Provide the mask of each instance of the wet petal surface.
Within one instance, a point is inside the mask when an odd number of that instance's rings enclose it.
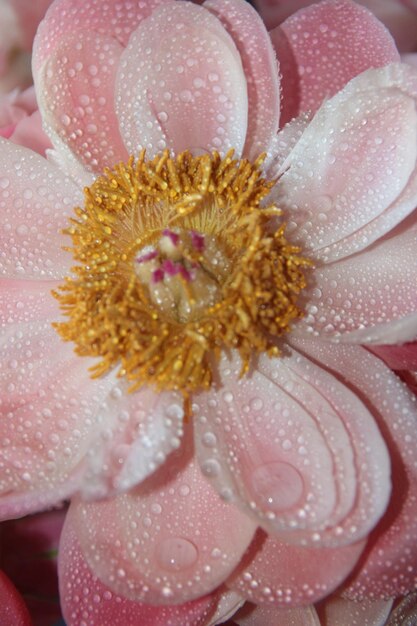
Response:
[[[286,20],[282,25],[271,32],[271,37],[276,49],[283,73],[282,79],[284,96],[292,95],[287,105],[284,97],[283,123],[304,111],[316,111],[325,99],[334,95],[353,77],[370,68],[380,67],[399,60],[399,56],[394,43],[389,33],[373,15],[358,4],[344,0],[325,0],[298,12]]]
[[[301,334],[351,343],[376,344],[393,344],[413,340],[417,335],[417,293],[411,286],[416,283],[417,253],[417,226],[377,244],[359,254],[344,260],[317,268],[314,274],[315,285],[308,294],[310,298],[306,308],[307,316],[293,329],[296,335]]]
[[[247,82],[248,96],[248,126],[244,152],[244,156],[250,159],[256,159],[263,151],[267,152],[277,132],[280,112],[279,70],[270,39],[264,26],[257,14],[247,2],[236,0],[206,0],[204,7],[216,15],[231,35],[238,48]]]
[[[354,394],[322,369],[295,352],[278,359],[260,358],[256,369],[238,383],[239,363],[223,361],[221,375],[227,386],[225,391],[199,396],[193,406],[196,423],[196,438],[197,454],[203,471],[226,501],[233,501],[258,520],[265,529],[284,541],[321,546],[344,545],[355,541],[366,535],[375,524],[385,509],[389,493],[389,460],[385,445],[370,413]]]
[[[208,617],[212,614],[216,605],[216,596],[203,597],[183,605],[173,606],[153,606],[132,601],[113,592],[94,575],[83,556],[69,515],[62,534],[60,546],[59,559],[61,599],[64,617],[68,626],[78,626],[83,623],[88,623],[88,626],[153,626],[204,626]]]
[[[149,157],[166,148],[179,152],[183,150],[202,151],[218,150],[223,153],[234,147],[239,155],[242,151],[246,137],[248,108],[246,82],[239,53],[232,39],[215,16],[199,6],[180,2],[168,4],[156,10],[133,34],[125,51],[122,56],[116,89],[116,107],[122,135],[129,152],[135,154],[142,148],[146,148]]]
[[[317,602],[331,593],[348,575],[356,563],[366,544],[366,540],[346,546],[335,548],[309,548],[281,542],[270,535],[258,530],[239,567],[227,581],[227,586],[235,590],[249,601],[258,604],[272,604],[278,607],[298,606]]]
[[[62,278],[71,266],[71,256],[61,249],[66,240],[60,231],[68,225],[68,217],[73,206],[82,202],[81,192],[72,181],[42,157],[27,149],[0,138],[0,162],[3,172],[0,178],[0,212],[1,216],[0,233],[0,275],[5,277],[47,279]]]
[[[371,408],[390,451],[392,484],[393,488],[388,508],[379,524],[370,535],[368,545],[360,559],[356,570],[344,595],[351,599],[394,597],[405,594],[414,589],[417,583],[415,566],[417,557],[415,540],[417,521],[416,464],[417,452],[417,440],[416,431],[417,415],[416,398],[399,379],[378,359],[361,347],[333,345],[322,342],[297,341],[297,347],[311,357],[318,360],[346,382],[352,390],[366,401],[367,405]]]
[[[214,590],[234,569],[251,540],[256,526],[248,517],[222,502],[202,475],[192,458],[192,446],[189,438],[179,450],[171,455],[165,464],[146,481],[129,493],[101,502],[85,504],[78,500],[73,502],[73,524],[87,560],[98,576],[114,591],[132,599],[160,605],[184,602],[201,596]]]
[[[276,188],[278,203],[287,209],[293,236],[317,259],[327,262],[358,252],[389,231],[414,210],[417,203],[416,139],[417,133],[416,99],[417,95],[417,71],[402,65],[393,65],[379,70],[371,70],[354,79],[340,92],[322,106],[281,168],[282,177]]]

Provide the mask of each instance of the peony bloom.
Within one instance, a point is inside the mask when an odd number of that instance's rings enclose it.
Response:
[[[68,625],[216,624],[233,614],[246,599],[260,607],[260,619],[290,623],[296,614],[316,620],[312,605],[345,582],[344,595],[326,610],[354,615],[353,599],[371,598],[368,615],[390,610],[391,599],[416,588],[416,408],[414,395],[385,364],[361,345],[406,343],[417,338],[416,245],[417,70],[402,64],[386,30],[368,12],[348,0],[326,0],[288,23],[285,40],[276,40],[282,83],[271,39],[253,9],[242,0],[208,0],[203,6],[177,1],[120,2],[57,0],[50,8],[35,41],[33,65],[36,93],[45,129],[53,145],[47,157],[1,138],[1,326],[0,517],[11,519],[72,499],[61,539],[59,560],[61,601]],[[361,24],[362,47],[345,54]],[[290,82],[294,62],[299,80]]]

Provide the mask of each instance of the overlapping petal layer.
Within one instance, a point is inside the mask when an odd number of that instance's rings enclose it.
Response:
[[[367,69],[379,67],[398,61],[399,56],[391,37],[384,27],[366,10],[357,4],[346,0],[325,0],[296,13],[270,33],[281,64],[283,97],[282,122],[286,122],[304,111],[316,111],[325,99],[335,94],[346,85],[348,81]]]
[[[153,604],[176,604],[194,599],[209,593],[219,586],[237,565],[253,536],[256,526],[247,516],[216,498],[192,457],[193,451],[184,449],[179,453],[173,453],[162,468],[140,486],[128,493],[109,500],[88,504],[76,499],[72,502],[69,522],[74,528],[87,561],[103,582],[116,592],[128,598]]]
[[[140,149],[145,148],[150,156],[167,148],[180,152],[187,149],[194,151],[206,151],[217,149],[224,152],[233,147],[241,154],[245,141],[248,119],[246,80],[240,56],[233,40],[216,17],[201,7],[181,2],[160,6],[133,34],[125,51],[122,55],[116,88],[116,109],[120,122],[121,132],[129,153],[137,154]]]
[[[299,606],[317,602],[328,595],[343,582],[355,565],[366,544],[366,539],[343,547],[331,548],[310,548],[282,542],[259,530],[238,568],[227,581],[227,586],[235,590],[249,601],[258,605],[273,605],[277,607]]]
[[[67,520],[62,534],[60,546],[60,583],[63,615],[70,626],[86,621],[91,626],[160,626],[203,626],[207,623],[207,619],[213,614],[216,604],[216,596],[204,596],[198,599],[182,605],[170,606],[155,606],[132,601],[116,594],[103,584],[93,573],[85,560],[70,520]]]
[[[3,212],[0,299],[3,359],[0,366],[0,421],[1,517],[11,517],[51,505],[75,492],[62,545],[61,587],[70,626],[85,618],[98,626],[109,623],[213,624],[237,608],[243,597],[263,605],[241,622],[257,624],[270,620],[316,625],[318,615],[309,607],[285,612],[269,605],[307,604],[328,594],[353,571],[345,592],[348,598],[405,593],[415,586],[415,409],[412,396],[382,362],[361,348],[300,340],[302,336],[357,342],[397,342],[416,338],[415,266],[416,229],[399,226],[417,205],[417,76],[414,69],[396,64],[379,70],[368,69],[399,59],[388,36],[370,15],[346,0],[326,1],[284,24],[289,54],[280,58],[285,78],[294,59],[298,67],[292,93],[284,84],[285,115],[310,108],[316,116],[303,115],[275,136],[278,123],[279,81],[271,44],[259,19],[243,0],[210,0],[203,7],[183,2],[108,2],[63,0],[54,4],[39,32],[33,65],[42,113],[55,148],[48,161],[1,141],[3,165],[9,172],[0,179],[0,208]],[[61,316],[50,293],[72,264],[59,231],[67,224],[68,208],[82,204],[81,187],[59,172],[63,166],[77,182],[90,180],[105,167],[145,147],[150,157],[166,147],[174,153],[187,149],[198,152],[235,150],[236,158],[268,151],[264,174],[278,181],[269,198],[277,201],[289,223],[288,233],[316,263],[303,301],[308,313],[279,359],[258,358],[246,378],[239,380],[240,364],[232,352],[223,358],[211,390],[185,399],[186,421],[180,394],[141,389],[131,395],[113,372],[98,381],[89,379],[90,360],[76,358],[50,327]],[[329,619],[356,619],[347,600],[330,609]],[[376,626],[379,608],[373,604],[365,618]],[[366,41],[359,52],[354,45],[358,38]],[[391,497],[389,454],[394,478]],[[220,587],[228,577],[232,592]],[[99,503],[82,500],[110,496]],[[372,539],[360,556],[369,533]]]
[[[359,561],[354,575],[345,593],[346,597],[357,600],[366,597],[391,597],[405,594],[416,587],[416,558],[415,529],[417,521],[416,470],[416,454],[417,438],[416,433],[417,413],[416,398],[398,378],[381,361],[359,346],[330,345],[325,342],[297,341],[297,347],[344,379],[356,394],[364,399],[372,411],[389,449],[391,458],[392,494],[388,508],[380,523],[370,535],[368,546]]]
[[[235,382],[237,364],[224,362],[221,376],[228,379],[227,391],[198,396],[194,407],[197,454],[203,472],[213,483],[223,498],[236,503],[259,522],[262,527],[288,542],[319,546],[344,545],[358,540],[367,534],[385,510],[389,494],[389,461],[386,449],[372,416],[354,394],[323,370],[295,352],[275,362],[261,356],[255,370],[244,380]]]
[[[391,230],[415,209],[417,188],[416,163],[417,147],[417,76],[415,71],[403,65],[394,64],[382,69],[366,72],[354,79],[341,91],[322,106],[280,168],[281,179],[276,189],[279,202],[288,210],[293,236],[311,251],[314,257],[325,262],[336,260],[360,251]]]

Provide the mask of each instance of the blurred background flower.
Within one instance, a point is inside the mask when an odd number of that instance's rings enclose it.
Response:
[[[20,0],[0,0],[0,94],[9,92],[17,87],[23,89],[30,85],[32,81],[31,70],[31,52],[33,40],[38,26],[52,0],[36,0],[32,1]]]

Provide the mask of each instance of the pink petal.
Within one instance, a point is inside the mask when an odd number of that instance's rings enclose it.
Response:
[[[181,603],[203,596],[219,586],[237,565],[253,536],[255,524],[238,510],[223,503],[204,478],[192,458],[193,451],[189,435],[179,451],[172,454],[165,464],[145,482],[134,490],[110,500],[87,504],[77,500],[72,503],[72,519],[85,556],[96,575],[114,591],[134,600],[155,604]]]
[[[22,598],[12,583],[2,571],[0,571],[0,623],[5,626],[9,624],[15,626],[32,626],[32,622],[27,608]]]
[[[370,68],[380,67],[399,60],[399,56],[392,38],[388,32],[371,13],[355,3],[348,0],[326,0],[299,11],[270,33],[272,41],[275,46],[280,63],[284,61],[281,68],[284,94],[286,89],[287,76],[292,81],[295,74],[298,80],[295,85],[297,96],[293,109],[285,108],[285,99],[282,115],[282,124],[304,111],[316,111],[325,99],[334,95],[354,77]]]
[[[179,152],[186,149],[202,151],[217,149],[223,153],[232,147],[241,155],[246,137],[248,108],[246,83],[240,56],[232,39],[216,17],[202,7],[190,3],[172,2],[157,9],[133,34],[125,51],[122,56],[116,90],[116,106],[123,138],[130,153],[135,154],[144,147],[152,155],[166,148]]]
[[[123,47],[111,36],[85,30],[76,30],[65,35],[36,73],[35,77],[38,100],[46,132],[59,149],[59,141],[64,142],[88,170],[100,173],[107,165],[109,167],[122,160],[127,160],[127,153],[120,135],[118,123],[114,108],[114,89],[117,67]]]
[[[104,428],[96,412],[111,388],[112,380],[91,381],[87,369],[93,360],[74,357],[72,345],[63,343],[51,326],[51,320],[59,318],[58,305],[48,291],[55,285],[47,281],[28,283],[24,281],[0,281],[0,318],[2,325],[0,344],[3,357],[0,362],[0,519],[11,518],[41,509],[56,503],[69,495],[79,486],[85,457],[93,442]]]
[[[390,618],[387,622],[386,626],[412,626],[417,620],[417,592],[413,592],[400,601],[399,605],[395,609],[390,616]]]
[[[371,70],[354,79],[338,94],[322,106],[282,166],[280,179],[276,188],[278,201],[288,212],[295,238],[317,258],[327,262],[359,251],[392,229],[417,206],[417,173],[416,169],[417,145],[417,115],[415,105],[417,94],[417,71],[405,65],[393,65],[379,70]]]
[[[261,152],[268,151],[269,147],[277,132],[280,112],[279,71],[271,41],[261,20],[249,4],[243,0],[207,0],[203,6],[218,17],[235,42],[240,54],[248,88],[248,127],[244,151],[244,155],[251,159],[255,159]]]
[[[237,593],[228,589],[224,589],[220,594],[216,611],[206,626],[214,626],[225,623],[229,619],[233,617],[238,609],[244,604],[245,600]]]
[[[322,626],[385,626],[387,618],[393,603],[393,599],[385,600],[363,600],[360,602],[353,602],[339,597],[335,597],[326,601],[319,612],[321,618],[320,622]]]
[[[43,130],[42,125],[42,120],[39,111],[35,111],[33,114],[21,120],[16,126],[10,138],[13,143],[26,147],[43,156],[45,156],[46,150],[52,147],[49,139]]]
[[[310,299],[306,309],[307,316],[294,328],[296,333],[352,343],[369,343],[382,344],[399,343],[412,340],[417,336],[417,292],[414,287],[416,283],[417,255],[417,227],[415,226],[402,233],[379,243],[355,256],[317,269],[314,273],[315,287],[309,292]]]
[[[34,45],[33,56],[34,75],[39,70],[41,66],[61,42],[63,37],[78,31],[88,31],[112,38],[125,47],[131,34],[142,20],[152,13],[155,7],[170,0],[148,0],[144,2],[140,0],[120,0],[116,3],[112,2],[105,3],[94,0],[58,0],[52,4],[38,30]],[[14,2],[25,2],[25,0],[14,0]]]
[[[227,585],[254,604],[272,604],[276,607],[298,606],[317,602],[328,595],[343,582],[355,565],[365,545],[366,540],[346,546],[335,548],[310,548],[283,543],[259,530],[238,568],[227,581]]]
[[[371,406],[390,451],[392,468],[392,481],[393,489],[389,506],[380,523],[370,535],[368,545],[356,568],[356,572],[345,594],[350,599],[394,597],[405,594],[417,586],[416,566],[417,558],[417,546],[415,540],[417,529],[417,412],[416,399],[403,383],[379,360],[361,347],[335,345],[319,342],[297,342],[297,346],[311,357],[318,360],[338,375]]]
[[[287,158],[303,135],[310,121],[309,115],[305,114],[293,119],[283,127],[277,134],[271,143],[270,151],[264,163],[264,168],[267,174],[267,178],[271,180],[282,176],[282,167]],[[275,196],[276,189],[271,192]]]
[[[417,370],[417,342],[412,342],[401,345],[391,345],[373,346],[370,348],[372,352],[381,358],[391,369],[398,370]]]
[[[237,504],[256,519],[268,532],[275,533],[280,540],[319,546],[345,545],[363,538],[376,523],[385,509],[389,492],[389,462],[385,446],[371,415],[358,398],[325,371],[295,353],[278,359],[260,358],[256,368],[248,378],[236,381],[238,370],[236,362],[222,364],[221,375],[225,391],[199,395],[194,407],[197,454],[203,471],[224,498]]]
[[[240,626],[264,626],[268,625],[285,626],[320,626],[320,622],[313,606],[309,607],[292,608],[288,609],[279,608],[268,606],[257,606],[255,607],[243,607],[237,616],[234,617],[234,621]]]
[[[124,597],[117,595],[102,583],[93,573],[84,558],[70,519],[68,519],[64,527],[61,539],[59,555],[59,565],[61,597],[61,605],[67,626],[80,626],[83,622],[91,626],[204,626],[206,620],[212,613],[216,604],[216,596],[205,596],[185,604],[174,606],[153,606],[131,601]]]
[[[82,196],[78,188],[54,166],[38,155],[7,140],[0,139],[0,165],[2,172],[0,179],[0,210],[1,216],[0,239],[0,272],[3,276],[10,277],[45,279],[60,278],[67,273],[71,264],[71,255],[61,249],[66,242],[60,231],[67,226],[72,207],[82,202]]]
[[[155,393],[152,389],[143,388],[133,393],[128,392],[128,385],[121,383],[115,377],[115,384],[108,396],[98,410],[100,419],[104,426],[102,435],[89,449],[87,459],[87,467],[81,490],[83,497],[93,499],[105,496],[120,491],[126,491],[143,480],[165,461],[168,454],[180,446],[183,429],[183,418],[182,397],[176,392]]]

